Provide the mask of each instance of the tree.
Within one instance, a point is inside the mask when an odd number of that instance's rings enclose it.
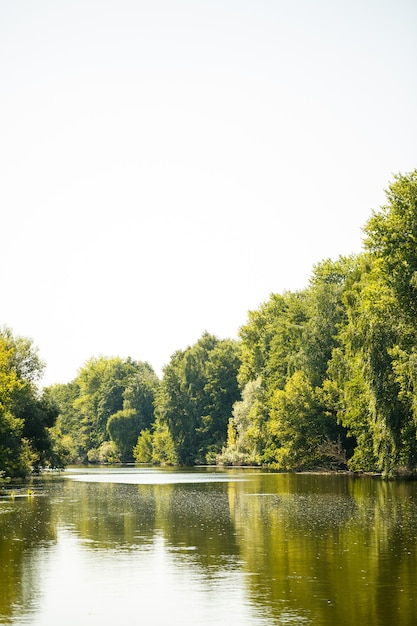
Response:
[[[155,394],[159,384],[159,380],[151,366],[147,363],[135,363],[135,371],[129,376],[123,394],[123,409],[110,416],[107,423],[107,429],[111,438],[117,445],[122,461],[127,462],[133,460],[133,450],[141,432],[148,429],[154,421],[154,406]]]
[[[77,405],[77,400],[80,394],[80,390],[76,380],[65,384],[57,384],[51,386],[45,390],[58,409],[58,416],[54,426],[50,430],[52,445],[54,453],[63,465],[70,463],[80,463],[84,461],[86,457],[86,451],[83,446],[84,440],[81,424],[83,419],[82,414]]]
[[[150,364],[146,362],[135,363],[135,370],[129,378],[123,393],[123,408],[127,410],[131,409],[136,412],[137,426],[139,432],[150,427],[155,420],[154,407],[155,395],[160,383],[159,379]]]
[[[388,204],[373,214],[365,227],[365,251],[345,295],[347,322],[339,333],[341,350],[337,357],[347,375],[339,386],[342,390],[340,420],[357,438],[357,446],[350,465],[360,469],[376,469],[389,476],[402,466],[414,472],[417,460],[416,427],[414,404],[413,359],[417,343],[415,322],[416,304],[417,249],[415,244],[417,233],[417,172],[396,177],[387,192]]]
[[[113,459],[117,456],[125,461],[133,461],[133,448],[141,431],[150,427],[154,420],[154,410],[153,403],[159,380],[149,363],[119,358],[100,357],[91,359],[80,370],[75,380],[65,385],[55,385],[48,389],[48,393],[59,408],[59,415],[55,426],[52,430],[55,451],[69,458],[74,462],[92,459],[97,463],[101,459]],[[109,438],[116,447],[109,446]],[[65,448],[61,445],[65,439]]]
[[[79,395],[75,402],[75,406],[82,416],[81,429],[83,437],[82,446],[86,453],[91,448],[97,448],[109,437],[106,429],[107,421],[110,416],[123,408],[123,392],[125,387],[126,371],[126,364],[119,358],[100,357],[90,359],[80,371],[75,381],[79,389]]]
[[[386,193],[388,203],[372,215],[365,226],[364,231],[367,236],[364,243],[374,262],[381,265],[384,281],[389,287],[393,289],[400,304],[404,315],[414,321],[417,313],[417,170],[407,174],[395,176]]]
[[[228,422],[231,416],[233,404],[240,396],[237,374],[240,366],[240,348],[238,342],[231,340],[222,340],[209,352],[205,370],[206,382],[204,388],[207,400],[206,412],[202,417],[202,425],[199,432],[201,436],[200,450],[202,455],[209,462],[214,463],[217,455],[221,450],[226,441]]]
[[[107,426],[111,416],[129,407],[125,396],[126,390],[134,384],[134,380],[142,370],[147,372],[150,377],[149,365],[136,362],[129,358],[124,360],[120,358],[99,357],[90,359],[80,371],[74,382],[78,389],[78,395],[74,401],[73,406],[80,415],[82,437],[81,444],[85,454],[90,449],[98,449],[110,436]]]
[[[328,394],[327,370],[333,351],[336,347],[338,330],[345,318],[343,295],[347,278],[352,271],[353,259],[341,257],[337,262],[327,260],[316,266],[308,288],[295,293],[272,294],[269,301],[261,306],[258,312],[250,312],[248,324],[239,331],[242,341],[242,365],[238,377],[243,387],[243,402],[235,405],[233,421],[236,432],[236,442],[233,449],[226,448],[220,459],[251,458],[262,464],[270,464],[287,469],[324,463],[326,455],[319,455],[316,447],[324,442],[328,442],[327,448],[345,444],[345,429],[337,424],[336,411],[333,405],[333,395]],[[243,407],[247,406],[248,383],[257,383],[257,391],[249,411],[245,411],[245,420],[238,424]]]
[[[157,416],[153,429],[152,436],[152,464],[170,466],[178,464],[178,457],[176,453],[175,445],[167,424],[163,422],[161,418]]]
[[[261,305],[258,311],[250,311],[248,315],[248,323],[240,328],[239,334],[242,344],[242,363],[238,378],[242,388],[250,380],[255,380],[260,376],[265,389],[283,388],[288,377],[302,366],[304,358],[302,347],[302,340],[305,324],[308,318],[307,292],[305,290],[294,293],[288,291],[283,294],[271,294],[269,301]]]
[[[153,444],[152,435],[149,429],[145,429],[147,430],[142,430],[139,436],[135,448],[134,446],[133,454],[134,458],[137,463],[151,463],[153,459]]]
[[[330,447],[323,445],[340,441],[340,434],[334,413],[328,409],[325,401],[326,395],[322,393],[322,388],[313,386],[304,372],[297,370],[288,380],[283,390],[276,390],[271,403],[271,418],[268,424],[268,429],[278,444],[268,461],[278,469],[283,470],[292,470],[313,469],[319,467],[328,467],[330,461],[334,466],[334,454],[329,454]]]
[[[260,376],[254,381],[247,382],[242,392],[241,400],[236,401],[233,406],[232,415],[228,423],[227,444],[217,458],[217,462],[222,465],[255,465],[260,463],[265,451],[265,419],[264,410],[265,404],[262,400],[263,391]]]
[[[228,420],[235,400],[239,397],[238,387],[236,378],[240,361],[237,343],[230,340],[221,341],[208,333],[204,333],[197,343],[183,351],[177,351],[171,358],[170,362],[164,369],[164,376],[157,398],[157,409],[160,422],[167,425],[175,447],[176,454],[179,464],[190,465],[214,460],[214,456],[226,441]]]
[[[112,440],[116,445],[120,453],[121,461],[124,462],[128,462],[133,460],[133,449],[137,441],[139,432],[137,414],[134,409],[123,409],[110,416],[107,425],[107,429]]]
[[[345,257],[340,256],[336,261],[328,259],[321,262],[314,267],[309,283],[307,303],[308,307],[308,318],[305,324],[302,342],[303,350],[305,354],[304,363],[304,368],[314,386],[320,386],[327,377],[328,367],[333,351],[338,344],[338,335],[340,328],[347,322],[347,316],[344,298],[346,286],[356,267],[357,261],[355,256]]]
[[[54,423],[57,413],[56,408],[46,394],[41,394],[36,385],[44,366],[31,340],[23,337],[15,337],[10,328],[5,328],[0,331],[0,471],[11,477],[26,475],[35,466],[53,464],[53,457],[49,429]]]

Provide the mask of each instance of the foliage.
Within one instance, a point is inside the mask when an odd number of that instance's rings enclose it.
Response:
[[[134,409],[122,409],[109,417],[107,424],[107,429],[112,441],[116,446],[119,451],[122,462],[128,462],[133,460],[133,449],[137,440],[140,430],[137,413]]]
[[[308,288],[296,293],[273,294],[258,310],[249,313],[247,324],[241,328],[242,360],[239,377],[242,388],[242,400],[236,404],[228,428],[228,443],[219,458],[220,462],[236,462],[250,458],[254,461],[287,470],[327,466],[347,466],[357,471],[379,471],[389,476],[401,471],[415,472],[417,461],[417,328],[415,323],[417,306],[417,170],[404,176],[396,176],[387,193],[388,204],[373,215],[365,226],[365,251],[359,255],[324,261],[315,267]],[[248,384],[257,382],[257,395],[248,402]]]
[[[168,427],[162,420],[157,417],[156,419],[152,436],[152,463],[159,465],[163,465],[170,466],[178,464],[178,457],[176,451],[175,444]]]
[[[135,361],[131,359],[100,357],[91,359],[80,370],[75,380],[65,385],[55,385],[46,390],[59,408],[59,415],[52,433],[55,447],[70,462],[88,461],[95,462],[133,461],[133,449],[142,430],[149,428],[154,421],[154,399],[159,380],[149,363]],[[63,439],[66,445],[62,447]]]
[[[416,473],[417,458],[417,171],[395,177],[387,192],[387,204],[372,214],[365,226],[364,250],[361,254],[324,260],[315,266],[306,289],[274,295],[248,315],[247,323],[239,330],[239,341],[221,340],[206,332],[195,344],[175,352],[164,369],[161,383],[149,364],[128,359],[101,357],[89,360],[70,384],[52,386],[41,394],[35,385],[43,366],[30,340],[14,336],[8,328],[0,332],[0,474],[7,477],[24,474],[36,465],[59,466],[71,461],[111,462],[115,460],[189,465],[214,462],[235,465],[258,464],[285,471],[320,468],[383,472],[387,476]]]
[[[83,445],[84,438],[81,428],[82,415],[76,404],[76,401],[79,395],[79,387],[76,381],[65,384],[57,384],[49,387],[46,391],[51,399],[58,408],[58,416],[54,426],[50,430],[53,450],[57,457],[61,459],[61,465],[65,466],[70,463],[81,463],[86,459],[86,455]]]
[[[270,454],[268,461],[272,465],[281,470],[303,470],[329,466],[330,459],[334,462],[334,454],[329,455],[329,443],[340,441],[341,437],[334,414],[325,403],[326,395],[321,387],[313,387],[306,374],[301,371],[296,371],[288,380],[283,390],[276,390],[271,400],[271,415],[268,425],[268,429],[272,436],[278,444]]]
[[[372,216],[366,225],[365,253],[361,258],[345,297],[348,322],[341,332],[341,355],[347,375],[340,383],[342,403],[340,419],[357,438],[357,445],[350,467],[381,471],[388,476],[394,474],[400,466],[412,473],[416,469],[417,456],[414,380],[414,357],[417,345],[415,318],[416,304],[417,249],[415,243],[417,232],[417,171],[404,176],[397,176],[387,192],[388,204]]]
[[[6,477],[24,476],[37,466],[53,465],[54,461],[49,430],[54,424],[57,414],[56,408],[45,393],[41,394],[36,385],[44,366],[31,340],[23,337],[15,337],[10,328],[5,328],[0,331],[0,471]]]
[[[344,286],[354,267],[354,257],[342,257],[335,261],[326,260],[315,267],[308,288],[295,293],[272,294],[269,301],[263,304],[258,311],[250,312],[248,322],[240,331],[242,343],[242,363],[239,373],[239,380],[242,386],[242,400],[235,404],[229,431],[228,444],[218,458],[221,463],[243,464],[250,463],[265,464],[280,469],[302,469],[335,464],[335,454],[328,454],[329,449],[337,450],[346,443],[346,429],[338,423],[334,392],[329,394],[328,366],[338,342],[337,335],[346,318],[343,300]],[[337,456],[339,460],[345,458],[343,449]]]
[[[133,454],[134,458],[137,463],[151,463],[153,459],[153,443],[151,431],[148,429],[146,429],[141,432],[139,436],[135,448],[134,446]]]
[[[217,458],[217,463],[225,465],[235,465],[239,466],[259,464],[263,453],[263,445],[264,439],[262,432],[264,425],[264,421],[262,418],[262,404],[261,400],[262,393],[260,376],[254,381],[249,381],[245,386],[242,392],[242,399],[234,403],[231,419],[229,419],[228,426],[227,444]]]
[[[95,449],[90,449],[87,454],[87,458],[89,463],[96,464],[108,464],[119,463],[121,459],[120,458],[117,447],[115,443],[111,441],[106,441],[101,444],[99,448]]]
[[[81,417],[81,431],[82,437],[81,442],[83,450],[96,449],[108,438],[107,428],[107,422],[110,416],[123,408],[123,392],[125,388],[127,372],[131,364],[119,358],[100,357],[89,360],[80,370],[76,379],[78,394],[74,404]]]
[[[167,426],[175,448],[175,454],[179,463],[185,465],[192,465],[213,460],[224,444],[226,439],[227,425],[233,404],[239,397],[237,374],[240,361],[239,348],[237,342],[230,340],[220,340],[208,333],[204,333],[197,343],[183,351],[177,351],[172,357],[170,362],[164,369],[164,376],[156,401],[160,423]]]
[[[384,206],[369,219],[364,229],[366,234],[365,245],[375,262],[381,265],[384,282],[392,289],[400,305],[402,313],[410,320],[415,320],[417,311],[417,169],[409,174],[396,176],[386,192],[388,203]]]
[[[151,366],[147,363],[137,363],[135,372],[130,378],[123,392],[123,409],[110,416],[107,422],[107,430],[113,442],[115,442],[120,454],[121,460],[125,462],[133,460],[134,456],[133,450],[141,431],[147,431],[154,421],[154,403],[156,390],[159,385],[159,381]]]

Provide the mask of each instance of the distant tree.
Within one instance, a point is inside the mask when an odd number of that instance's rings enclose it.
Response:
[[[79,372],[75,380],[67,384],[50,386],[47,391],[51,400],[58,406],[59,414],[55,425],[51,432],[55,454],[73,462],[104,459],[117,458],[127,461],[133,460],[133,448],[141,431],[151,426],[154,421],[154,408],[153,403],[159,380],[149,363],[114,357],[100,357],[89,360]]]
[[[47,395],[40,392],[36,384],[41,375],[44,366],[31,340],[23,337],[15,337],[10,328],[5,328],[0,331],[0,471],[11,477],[25,475],[35,467],[53,463],[53,457],[49,429],[54,424],[57,414],[56,408]]]
[[[126,365],[121,358],[100,357],[91,359],[81,368],[75,381],[79,389],[78,397],[74,403],[81,416],[82,447],[86,452],[91,448],[97,448],[109,437],[106,428],[109,416],[123,408],[123,393],[126,382]]]
[[[126,410],[134,410],[136,414],[138,432],[146,429],[150,427],[155,420],[154,407],[155,395],[160,383],[159,379],[150,364],[146,362],[137,362],[135,365],[135,370],[129,378],[123,393],[123,408]]]
[[[83,462],[86,458],[86,451],[83,445],[84,439],[81,427],[82,419],[82,414],[77,405],[77,401],[80,392],[78,384],[74,381],[68,383],[52,385],[45,390],[51,400],[58,408],[58,416],[54,426],[50,430],[52,444],[54,452],[62,465],[70,463],[78,463]]]
[[[137,463],[151,463],[153,460],[153,444],[152,435],[149,429],[145,429],[147,430],[142,430],[139,436],[135,448],[134,446],[133,454],[134,458]]]
[[[217,455],[221,450],[226,441],[228,424],[234,403],[240,396],[240,392],[237,377],[240,364],[240,347],[236,341],[226,339],[218,342],[216,346],[209,352],[205,370],[206,382],[204,386],[204,392],[207,404],[205,414],[201,416],[202,425],[199,430],[201,438],[199,454],[208,462],[215,463]]]
[[[148,363],[135,363],[135,369],[129,377],[123,392],[123,408],[110,416],[107,423],[107,429],[110,436],[117,446],[122,461],[128,462],[133,460],[133,450],[141,432],[148,429],[154,421],[154,406],[155,394],[159,384],[159,380],[153,369]]]
[[[98,449],[110,436],[107,427],[109,417],[124,409],[124,392],[137,371],[139,365],[130,359],[124,360],[120,358],[99,357],[90,359],[80,371],[74,382],[78,389],[78,394],[72,405],[80,415],[81,445],[86,454],[89,449]]]
[[[387,286],[393,290],[403,313],[410,320],[415,320],[417,313],[417,169],[405,175],[396,175],[386,191],[387,203],[379,211],[375,211],[364,227],[365,235],[365,246],[374,262],[381,266],[383,279]]]
[[[176,456],[180,464],[189,465],[204,462],[212,462],[226,441],[228,420],[231,414],[233,404],[239,396],[239,392],[236,378],[240,361],[238,344],[229,340],[221,341],[208,333],[204,333],[198,342],[184,351],[177,351],[172,357],[170,362],[164,369],[164,376],[157,398],[157,407],[160,421],[167,425],[175,447]]]
[[[177,465],[179,461],[176,451],[175,445],[167,424],[162,421],[160,417],[157,416],[152,432],[152,464],[167,466]],[[137,459],[138,462],[141,462]]]
[[[242,398],[234,403],[231,417],[228,422],[227,444],[217,458],[217,463],[224,465],[255,465],[260,463],[265,451],[265,438],[263,434],[265,423],[261,398],[263,393],[260,376],[254,381],[247,382],[242,392]]]
[[[356,438],[358,444],[349,466],[358,469],[375,469],[389,476],[401,468],[414,473],[417,463],[417,445],[414,361],[417,348],[416,312],[417,280],[417,170],[404,176],[396,176],[387,193],[388,203],[372,216],[365,226],[365,249],[345,295],[347,322],[340,328],[340,351],[334,355],[338,365],[332,369],[342,391],[339,419]]]
[[[328,452],[333,448],[339,459],[345,458],[347,443],[346,428],[338,422],[336,395],[328,380],[328,367],[338,343],[339,328],[346,322],[346,312],[343,298],[347,282],[355,265],[354,257],[341,257],[336,261],[326,260],[315,267],[308,288],[295,293],[274,294],[256,311],[249,312],[248,323],[240,329],[242,362],[238,378],[242,387],[242,398],[234,405],[232,422],[229,426],[229,441],[219,458],[219,462],[236,464],[249,462],[274,466],[280,469],[293,469],[337,462],[334,458],[330,459]],[[318,450],[326,442],[321,455]]]
[[[133,461],[133,449],[136,443],[140,432],[137,413],[134,409],[123,409],[110,416],[107,425],[107,429],[110,435],[111,439],[116,445],[119,451],[122,462],[126,462]]]
[[[329,457],[329,446],[323,446],[324,442],[335,442],[340,441],[341,434],[334,414],[323,401],[325,397],[322,392],[322,388],[313,386],[304,372],[298,371],[289,378],[284,389],[275,391],[271,404],[271,416],[268,426],[271,435],[276,437],[278,444],[275,449],[275,454],[268,459],[270,464],[281,470],[303,470],[329,466],[330,462],[334,464],[334,456]]]

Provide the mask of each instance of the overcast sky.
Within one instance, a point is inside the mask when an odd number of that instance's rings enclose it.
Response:
[[[405,173],[417,167],[417,2],[408,0],[0,0],[0,287],[0,325],[10,326],[16,335],[31,336],[47,366],[44,384],[71,381],[90,356],[120,356],[149,361],[159,374],[174,351],[195,343],[206,329],[220,338],[236,337],[240,326],[246,322],[248,310],[255,309],[273,293],[306,287],[314,264],[325,258],[361,251],[363,224],[385,201],[384,190],[397,172]]]

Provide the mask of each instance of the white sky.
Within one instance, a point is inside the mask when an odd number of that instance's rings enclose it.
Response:
[[[417,2],[408,0],[0,0],[0,325],[9,325],[17,335],[31,336],[47,366],[44,384],[70,381],[91,356],[120,356],[149,361],[159,374],[173,352],[196,342],[205,329],[223,338],[236,336],[250,309],[255,309],[273,293],[306,287],[314,263],[361,250],[362,225],[385,200],[384,191],[394,174],[417,168]]]

